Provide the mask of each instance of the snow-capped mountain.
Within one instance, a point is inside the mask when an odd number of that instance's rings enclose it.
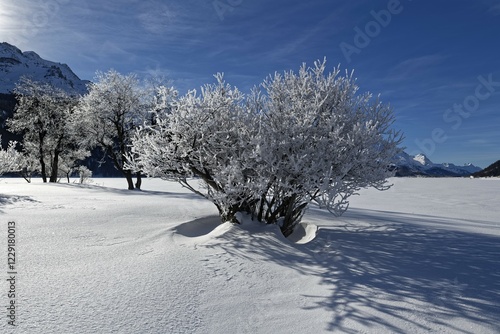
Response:
[[[32,51],[23,52],[16,47],[7,43],[0,43],[0,94],[11,94],[18,80],[23,76],[27,76],[36,81],[46,82],[64,90],[72,95],[77,95],[84,94],[87,90],[86,85],[88,81],[82,80],[65,64],[58,63],[42,59],[39,55]]]
[[[467,164],[463,166],[458,166],[451,163],[434,163],[427,157],[423,154],[419,154],[412,156],[404,152],[403,152],[395,157],[395,164],[397,168],[397,176],[431,176],[435,177],[442,176],[467,176],[482,170],[481,168],[471,164]]]

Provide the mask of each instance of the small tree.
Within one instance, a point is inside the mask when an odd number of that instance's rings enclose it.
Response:
[[[393,174],[389,168],[393,156],[398,152],[402,136],[390,129],[393,119],[391,108],[376,100],[372,102],[371,94],[358,94],[358,88],[351,74],[340,78],[338,68],[325,76],[325,62],[316,62],[313,68],[302,67],[298,74],[291,72],[271,76],[262,83],[265,94],[255,90],[247,97],[224,82],[221,75],[216,76],[218,83],[203,87],[201,97],[192,91],[180,99],[176,107],[168,112],[161,114],[156,125],[143,128],[135,136],[132,152],[137,156],[134,161],[148,174],[176,180],[193,191],[213,201],[224,220],[233,220],[238,211],[247,212],[260,221],[280,225],[284,235],[289,235],[300,221],[308,205],[315,202],[335,214],[341,214],[348,208],[348,198],[363,187],[374,187],[381,190],[389,188],[386,179]],[[189,178],[194,176],[201,180],[204,187],[200,189],[189,184]]]
[[[125,165],[126,158],[130,153],[131,138],[136,129],[148,120],[150,101],[148,101],[144,90],[140,87],[139,82],[134,75],[122,75],[113,70],[104,73],[98,72],[94,83],[89,85],[89,92],[81,99],[78,109],[78,116],[81,134],[87,139],[88,146],[100,146],[112,161],[116,169],[122,173],[127,181],[128,189],[140,188],[140,173],[137,173],[137,181],[134,186],[132,176],[133,171]]]
[[[18,154],[17,165],[17,172],[29,183],[31,183],[32,176],[36,173],[40,173],[39,172],[40,165],[39,162],[35,157],[28,155],[23,152],[22,152]]]
[[[79,177],[79,183],[82,184],[87,183],[85,182],[90,182],[90,178],[92,177],[92,171],[87,168],[88,167],[83,166],[79,166],[77,169],[77,170]]]
[[[47,182],[47,176],[50,182],[57,182],[60,160],[74,160],[83,159],[89,155],[88,151],[82,148],[79,140],[74,131],[73,114],[77,99],[46,83],[36,82],[24,76],[17,85],[15,91],[18,102],[14,116],[7,123],[12,131],[23,135],[23,152],[26,162],[38,161],[41,175],[43,182]]]
[[[64,158],[60,163],[58,169],[58,177],[65,177],[68,183],[70,183],[70,178],[73,173],[79,173],[80,169],[83,168],[88,169],[81,166],[78,157],[82,156],[85,152],[75,150],[72,155],[65,156]]]
[[[16,149],[17,142],[11,140],[5,150],[0,148],[0,175],[11,172],[17,172],[19,168],[18,164],[20,157],[20,155]],[[1,142],[1,136],[0,138],[0,144]]]

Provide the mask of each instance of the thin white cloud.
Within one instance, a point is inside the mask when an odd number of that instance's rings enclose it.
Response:
[[[440,54],[432,54],[434,55],[429,55],[411,58],[403,61],[394,66],[391,72],[392,79],[397,80],[403,80],[416,75],[428,72],[429,70],[434,68],[442,64],[448,57]]]
[[[155,10],[144,11],[138,15],[138,18],[144,28],[149,32],[156,34],[162,34],[160,33],[168,32],[174,23],[174,14],[167,6],[163,5],[161,9]]]
[[[492,4],[490,8],[489,6],[488,12],[496,16],[499,16],[500,14],[500,4],[494,4],[493,6]]]
[[[467,143],[468,146],[483,146],[481,147],[487,146],[491,146],[489,145],[493,143],[489,140],[483,139],[471,139],[473,140],[468,140]]]

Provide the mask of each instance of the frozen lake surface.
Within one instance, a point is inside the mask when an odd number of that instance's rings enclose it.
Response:
[[[352,199],[349,211],[339,219],[312,206],[302,221],[304,227],[291,237],[299,243],[284,239],[277,228],[248,221],[241,225],[220,224],[215,206],[173,183],[152,179],[143,180],[143,191],[127,191],[125,179],[95,179],[91,185],[27,183],[21,179],[4,178],[0,182],[0,246],[4,259],[1,271],[0,302],[2,310],[0,333],[371,333],[500,333],[500,179],[433,179],[409,178],[393,179],[394,187],[387,191],[365,190]],[[7,240],[9,220],[16,223],[16,329],[7,324],[8,289]]]

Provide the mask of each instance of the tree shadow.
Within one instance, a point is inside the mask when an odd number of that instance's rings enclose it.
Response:
[[[456,332],[473,333],[464,328],[450,328],[450,319],[457,318],[468,323],[489,324],[493,332],[500,332],[500,323],[498,319],[500,312],[500,237],[488,235],[440,228],[452,225],[455,219],[419,216],[403,214],[358,211],[353,216],[367,224],[361,227],[351,224],[336,228],[320,230],[319,237],[309,247],[317,248],[323,243],[330,243],[331,247],[326,252],[327,257],[320,259],[321,264],[331,273],[322,277],[323,282],[331,286],[331,300],[317,301],[317,307],[331,309],[334,315],[328,329],[350,331],[343,326],[345,318],[361,323],[374,322],[398,333],[404,328],[395,328],[391,319],[398,319],[410,324],[419,330],[428,331],[437,327],[443,327]],[[373,312],[357,313],[355,305],[366,307]],[[474,221],[472,225],[488,222]]]
[[[500,241],[500,237],[466,231],[458,231],[451,228],[456,219],[364,210],[354,210],[345,218],[335,221],[327,228],[321,228],[313,241],[303,245],[296,245],[279,239],[261,238],[255,235],[238,233],[237,229],[229,231],[220,245],[231,257],[258,258],[297,270],[303,274],[319,277],[322,285],[326,285],[331,292],[330,297],[307,295],[303,296],[314,300],[313,306],[306,309],[322,309],[332,313],[331,319],[326,330],[355,333],[361,328],[383,328],[384,332],[428,331],[439,329],[448,332],[473,333],[475,327],[463,328],[452,324],[479,325],[493,332],[500,332]],[[479,225],[491,226],[496,223],[483,221],[470,221],[469,229]]]
[[[38,203],[38,201],[37,201],[32,198],[28,196],[8,195],[0,194],[0,208],[7,205],[15,204],[16,203],[21,202],[25,202]],[[4,212],[1,209],[0,210],[0,212]]]
[[[66,188],[70,188],[74,189],[77,188],[100,192],[116,194],[127,196],[153,196],[169,198],[180,198],[200,200],[205,200],[204,198],[194,193],[190,192],[175,192],[146,190],[132,190],[109,187],[99,185],[87,184],[65,183],[52,183],[50,184],[57,187]]]
[[[204,236],[211,232],[221,224],[221,220],[220,216],[213,215],[215,216],[202,217],[179,225],[174,228],[175,233],[179,234],[185,237],[194,238]]]

